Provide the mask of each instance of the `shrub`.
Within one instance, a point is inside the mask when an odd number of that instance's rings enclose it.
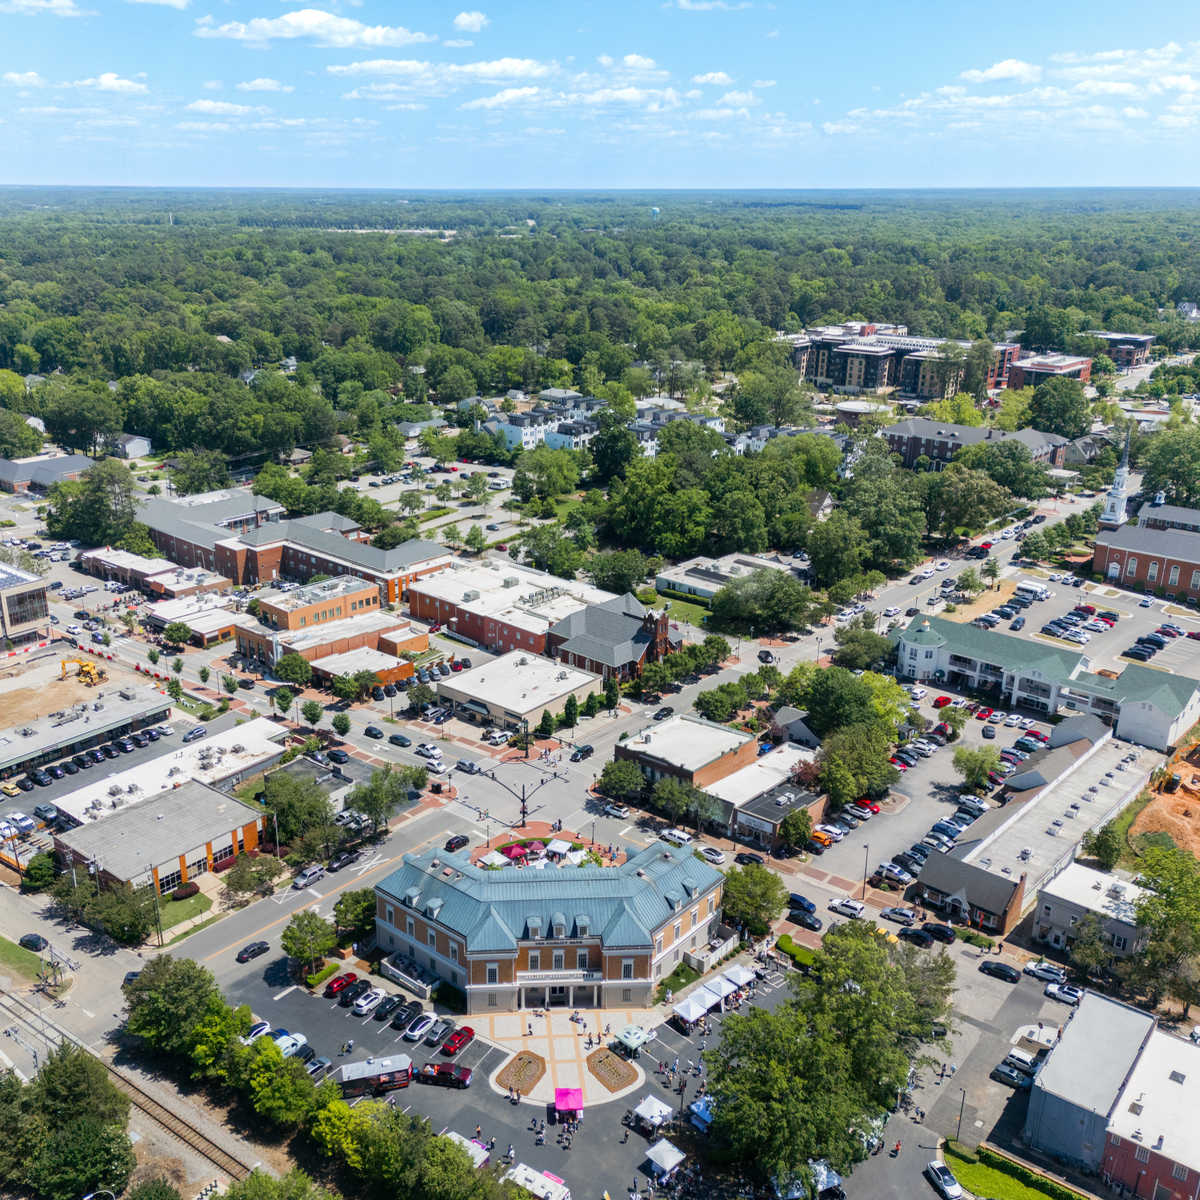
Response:
[[[175,888],[171,894],[171,900],[180,901],[192,897],[200,892],[199,886],[195,882],[189,881],[181,884]]]
[[[313,989],[319,987],[335,973],[338,969],[340,964],[336,960],[327,964],[315,973],[306,976],[305,983],[308,988]]]
[[[967,929],[967,930],[958,930],[957,935],[960,940],[985,950],[991,951],[994,947],[994,941],[978,931]]]
[[[1004,1155],[998,1153],[985,1146],[980,1146],[977,1152],[979,1161],[983,1164],[1008,1175],[1024,1185],[1049,1197],[1053,1200],[1082,1200],[1083,1193],[1045,1177],[1034,1170]]]
[[[231,868],[234,864],[236,860],[236,855],[214,863],[212,869],[214,873],[220,873]]]
[[[790,958],[795,966],[802,971],[808,971],[815,960],[815,953],[805,946],[795,943],[789,935],[785,934],[780,936],[776,943],[776,949]]]

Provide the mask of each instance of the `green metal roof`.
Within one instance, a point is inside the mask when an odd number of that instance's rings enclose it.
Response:
[[[1121,702],[1143,702],[1152,704],[1162,712],[1174,717],[1183,712],[1200,686],[1200,681],[1151,667],[1132,663],[1124,669],[1115,684]]]
[[[1022,672],[1037,671],[1042,677],[1067,681],[1080,669],[1085,660],[1082,654],[1013,636],[983,629],[971,624],[922,615],[914,617],[902,636],[905,643],[930,644],[922,641],[921,627],[927,622],[932,631],[941,635],[950,652],[985,661],[1003,669]]]

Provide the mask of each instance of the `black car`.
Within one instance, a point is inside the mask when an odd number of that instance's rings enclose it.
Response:
[[[453,835],[447,840],[444,846],[444,850],[451,853],[456,852],[469,844],[469,838],[465,835]]]
[[[50,824],[58,819],[59,813],[56,807],[51,804],[37,804],[33,810],[33,814],[36,819],[45,823]]]
[[[933,938],[922,929],[913,927],[904,927],[899,930],[896,936],[920,948],[929,948],[933,943]]]
[[[372,987],[370,980],[366,979],[357,979],[346,987],[340,994],[338,1001],[341,1007],[349,1007]]]
[[[27,776],[23,776],[15,780],[16,785],[23,791],[27,792],[33,790],[35,786],[34,780]]]
[[[404,1003],[402,996],[391,994],[384,998],[376,1008],[373,1014],[374,1020],[385,1021]]]
[[[919,874],[924,864],[924,860],[916,856],[906,852],[902,852],[893,856],[891,861],[904,870],[915,876]]]
[[[582,744],[577,746],[570,756],[570,761],[574,762],[578,762],[588,758],[594,753],[594,748],[588,744]]]
[[[139,733],[135,733],[130,736],[130,740],[135,747],[140,748],[146,748],[149,744],[148,739]]]
[[[161,735],[157,729],[152,728],[143,731],[143,736],[148,739],[149,742],[154,743],[161,739]]]
[[[56,780],[64,778],[65,772],[61,765],[56,764],[52,764],[45,769],[45,773],[49,775],[52,779]]]
[[[386,698],[382,686],[377,685],[372,690],[372,698],[377,701],[381,701]]]
[[[64,773],[71,776],[78,774],[80,769],[73,761],[68,759],[63,761],[59,766]]]
[[[291,1056],[298,1061],[306,1065],[314,1059],[317,1055],[316,1049],[310,1044],[304,1044]]]
[[[364,736],[377,740],[382,740],[385,736],[383,731],[374,725],[368,725],[364,730]]]
[[[979,968],[980,972],[1014,984],[1020,982],[1021,974],[1016,968],[1007,963],[991,960],[986,960],[981,963]]]
[[[73,756],[71,760],[80,770],[90,769],[93,764],[92,760],[86,755],[81,753]]]
[[[345,850],[335,855],[328,865],[328,870],[333,871],[339,870],[354,863],[361,858],[361,851],[357,850]]]
[[[252,690],[255,686],[254,680],[244,677],[237,679],[237,685],[240,689],[247,690]]]
[[[402,1032],[422,1013],[422,1007],[418,1001],[409,1001],[405,1006],[395,1013],[390,1023],[391,1028]]]
[[[333,762],[339,764],[346,764],[349,760],[349,755],[346,751],[338,749],[332,749],[327,752],[327,757]]]
[[[666,719],[674,714],[674,709],[670,706],[663,706],[654,713],[653,720],[658,721]]]
[[[397,733],[391,735],[388,739],[390,744],[402,747],[407,747],[411,746],[411,739],[402,734]]]
[[[48,940],[40,934],[36,933],[29,933],[19,937],[19,946],[35,952],[41,952],[49,945]]]
[[[384,692],[386,697],[396,697],[398,690],[395,684],[391,683],[384,684]]]
[[[794,910],[789,913],[789,920],[805,928],[818,933],[823,927],[823,923],[821,919],[810,913],[800,910]]]
[[[925,922],[920,928],[931,937],[945,944],[953,944],[956,940],[955,930],[949,925],[933,922]]]
[[[133,742],[129,737],[125,737],[116,742],[117,747],[121,753],[130,753],[136,748]]]
[[[268,952],[269,948],[269,943],[265,941],[256,941],[246,945],[236,954],[236,961],[239,963],[246,963]]]
[[[735,863],[742,865],[765,865],[765,858],[761,855],[754,852],[744,851],[738,852],[735,856]]]

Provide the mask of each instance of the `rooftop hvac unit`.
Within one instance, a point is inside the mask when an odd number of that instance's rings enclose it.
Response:
[[[507,588],[511,588],[517,586],[519,582],[518,578],[514,576],[506,576],[502,581],[502,587]]]
[[[480,599],[480,592],[477,590],[469,590],[464,592],[462,599],[463,604]]]

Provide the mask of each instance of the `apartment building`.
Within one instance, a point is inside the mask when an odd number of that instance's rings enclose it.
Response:
[[[382,949],[407,955],[465,993],[468,1013],[563,1006],[571,1008],[650,1007],[656,982],[673,970],[685,953],[705,946],[718,921],[724,876],[688,850],[657,842],[614,867],[585,865],[535,870],[508,866],[493,870],[473,863],[464,855],[434,850],[404,856],[403,865],[376,886],[376,939]]]
[[[886,427],[881,431],[892,452],[900,456],[903,466],[912,469],[920,459],[928,460],[930,469],[941,470],[962,448],[984,443],[1014,441],[1026,447],[1033,461],[1042,463],[1051,468],[1062,467],[1070,441],[1059,435],[1031,429],[1024,429],[1011,432],[984,426],[971,426],[938,421],[922,417],[914,417]]]
[[[1069,862],[1060,872],[1044,883],[1039,890],[1032,931],[1034,939],[1061,950],[1069,950],[1078,936],[1080,923],[1085,917],[1092,916],[1099,920],[1103,934],[1112,949],[1113,958],[1125,958],[1141,949],[1145,939],[1137,924],[1136,911],[1139,901],[1148,894],[1147,889],[1076,862]]]
[[[7,564],[0,564],[0,631],[5,641],[14,645],[38,640],[48,635],[50,627],[47,581],[38,576]]]

